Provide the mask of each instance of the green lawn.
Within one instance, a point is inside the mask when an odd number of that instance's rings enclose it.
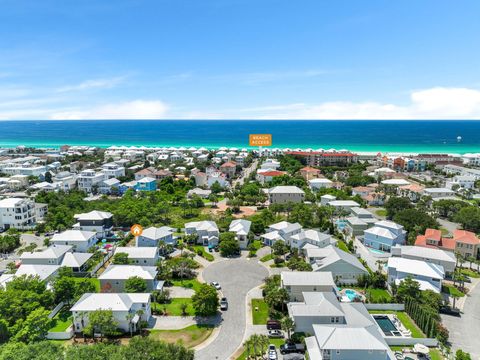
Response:
[[[269,343],[272,344],[273,344],[277,347],[277,351],[279,354],[279,347],[285,343],[285,339],[269,339]],[[244,352],[235,360],[246,360],[247,358],[247,353],[245,349]]]
[[[186,316],[191,316],[195,315],[193,307],[191,298],[173,298],[169,303],[163,304],[156,303],[152,303],[152,308],[159,312],[163,312],[164,308],[166,308],[167,314],[169,316],[183,316],[181,308],[181,304],[185,303],[188,305],[186,311]]]
[[[466,295],[452,285],[443,284],[442,287],[442,292],[447,294],[451,296],[462,297]]]
[[[96,292],[100,292],[100,282],[98,278],[89,278],[73,277],[72,279],[79,282],[86,281],[90,282],[95,286]]]
[[[430,349],[429,353],[431,360],[444,360],[444,358],[441,353],[438,349]]]
[[[177,286],[187,288],[195,290],[193,291],[198,291],[201,285],[201,283],[196,279],[185,279],[183,280],[177,279],[169,281],[171,282],[173,286]]]
[[[62,332],[66,331],[69,326],[72,325],[73,318],[72,314],[67,308],[63,308],[53,319],[54,323],[53,327],[48,331],[53,332]]]
[[[383,310],[369,310],[370,315],[371,314],[395,314],[402,323],[407,329],[411,331],[413,339],[414,338],[425,338],[425,336],[418,326],[415,323],[409,316],[406,312],[401,311]]]
[[[262,262],[266,262],[272,259],[273,259],[273,255],[271,254],[269,254],[264,256],[259,260]]]
[[[390,302],[392,298],[391,294],[385,289],[367,289],[366,292],[370,294],[370,301],[373,303],[379,303]]]
[[[269,316],[268,306],[263,299],[252,299],[252,310],[253,324],[256,325],[261,325],[266,324],[267,321]],[[258,311],[255,310],[256,307],[258,307]]]
[[[193,247],[196,254],[197,254],[200,250],[201,254],[200,256],[204,258],[208,261],[210,261],[210,262],[214,260],[214,256],[207,251],[206,251],[204,246],[200,245],[197,245]]]
[[[201,325],[193,325],[183,329],[177,330],[150,330],[150,337],[156,340],[164,341],[170,343],[178,343],[188,348],[191,348],[205,341],[211,334],[213,330],[213,326]]]
[[[337,243],[337,247],[342,250],[348,253],[350,253],[350,250],[348,248],[346,243],[340,240]]]
[[[376,212],[375,212],[377,216],[384,217],[386,217],[387,213],[388,212],[384,209],[378,209],[380,210],[376,210]]]
[[[467,269],[469,268],[465,268],[461,270],[461,272],[462,274],[472,278],[480,278],[480,274],[477,272],[473,270]]]

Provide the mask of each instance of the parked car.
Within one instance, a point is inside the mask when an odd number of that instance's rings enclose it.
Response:
[[[449,306],[441,306],[439,310],[440,313],[443,314],[454,316],[460,316],[460,310],[455,308],[453,308]]]
[[[282,331],[278,330],[268,330],[268,337],[273,338],[284,338],[284,335]]]
[[[228,302],[226,297],[222,297],[220,301],[220,309],[223,310],[223,311],[228,309]]]
[[[209,247],[208,250],[211,254],[214,250],[212,249],[214,248]]]
[[[303,344],[297,344],[287,343],[280,346],[280,350],[281,354],[299,353],[303,353],[305,352],[305,348]]]
[[[209,284],[214,287],[216,288],[214,289],[220,290],[221,288],[220,284],[217,282],[214,281]]]
[[[274,344],[270,344],[268,348],[268,359],[271,360],[276,360],[278,359],[277,352],[276,348]]]
[[[268,330],[280,330],[281,328],[281,323],[279,321],[275,320],[268,320],[266,325]]]

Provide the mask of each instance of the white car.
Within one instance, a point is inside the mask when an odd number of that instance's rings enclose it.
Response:
[[[276,360],[278,359],[277,352],[275,345],[271,344],[270,343],[268,350],[268,359],[271,360]]]
[[[217,282],[214,281],[209,284],[215,288],[215,289],[220,290],[221,288],[220,284]]]

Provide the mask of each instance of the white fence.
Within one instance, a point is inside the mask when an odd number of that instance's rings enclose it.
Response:
[[[65,304],[64,302],[60,302],[51,312],[48,316],[48,318],[53,319],[51,318],[55,317],[58,312],[63,308]]]
[[[414,345],[419,343],[429,347],[436,347],[438,344],[438,340],[434,338],[413,338],[397,336],[398,337],[386,337],[384,338],[389,346],[414,346]]]
[[[71,325],[66,331],[60,332],[48,332],[46,338],[50,340],[67,340],[72,338],[74,334],[73,327],[73,325]]]
[[[365,306],[368,310],[377,310],[382,311],[380,310],[391,311],[404,311],[406,305],[402,304],[392,303],[388,303],[382,304],[384,303],[379,304],[371,303],[366,303]]]

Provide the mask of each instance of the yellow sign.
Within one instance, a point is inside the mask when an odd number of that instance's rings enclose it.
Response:
[[[270,134],[250,134],[249,137],[249,142],[250,146],[271,146],[272,144],[272,135]]]
[[[134,235],[136,237],[141,235],[143,231],[143,230],[142,226],[138,224],[134,224],[130,229],[132,235]]]

